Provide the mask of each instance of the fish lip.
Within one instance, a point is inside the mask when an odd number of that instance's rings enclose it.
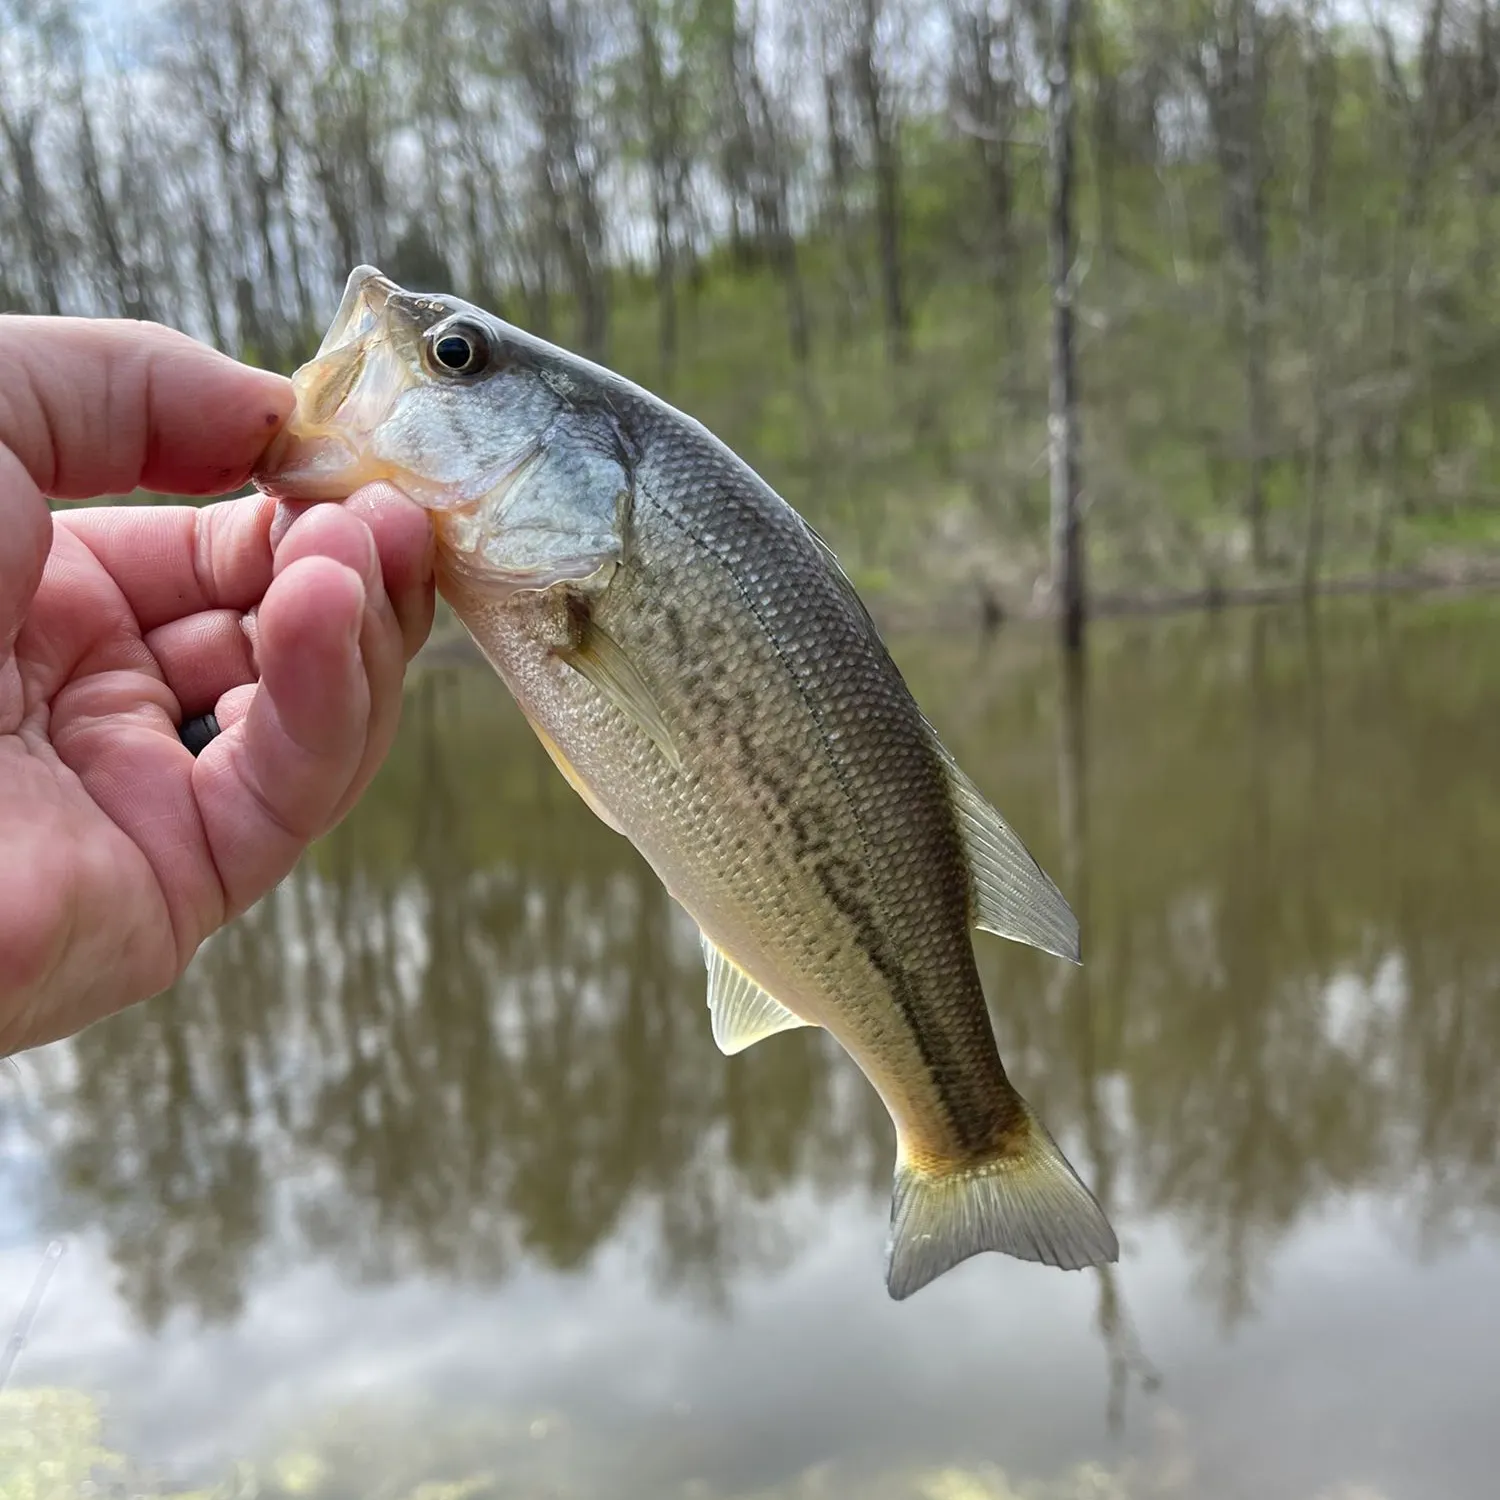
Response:
[[[290,418],[273,439],[252,471],[252,481],[263,493],[284,501],[342,500],[362,483],[389,475],[365,448],[370,433],[346,428],[340,418],[347,396],[358,387],[367,360],[389,342],[382,325],[402,289],[375,267],[361,263],[350,272],[338,307],[315,354],[290,377],[298,401]]]
[[[252,473],[252,481],[261,492],[277,500],[298,501],[344,500],[366,477],[366,464],[349,441],[332,431],[310,436],[300,432],[289,422],[273,440]],[[295,461],[287,462],[288,454],[295,452]]]
[[[339,306],[323,337],[314,359],[319,359],[336,349],[365,336],[383,313],[391,297],[400,293],[400,288],[375,267],[361,263],[349,273]]]

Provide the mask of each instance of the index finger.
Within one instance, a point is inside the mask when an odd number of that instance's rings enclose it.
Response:
[[[123,507],[107,506],[81,508],[58,516],[58,526],[80,538],[111,577],[144,632],[191,614],[220,609],[247,610],[259,601],[271,581],[278,538],[273,529],[278,503],[259,494],[200,506]],[[356,491],[345,507],[368,527],[375,540],[387,589],[414,652],[430,625],[432,573],[429,520],[425,511],[387,484]]]
[[[122,320],[10,316],[0,318],[0,444],[14,452],[41,493],[55,498],[78,499],[132,491],[139,486],[177,494],[219,494],[239,487],[294,405],[290,382],[282,376],[245,366],[179,332],[159,325]]]

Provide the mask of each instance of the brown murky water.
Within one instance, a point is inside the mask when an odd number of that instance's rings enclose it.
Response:
[[[135,1488],[220,1482],[219,1494],[673,1500],[694,1497],[1283,1497],[1287,1500],[1468,1500],[1495,1494],[1500,1394],[1500,600],[1379,603],[1102,626],[1084,683],[1062,681],[1045,635],[894,643],[915,692],[961,760],[1028,839],[1080,912],[1087,965],[1081,970],[981,935],[980,957],[1007,1064],[1111,1210],[1125,1248],[1114,1273],[1067,1275],[986,1255],[902,1306],[888,1303],[880,1276],[893,1135],[874,1093],[823,1036],[792,1032],[727,1061],[711,1045],[697,937],[626,842],[596,822],[552,769],[494,678],[476,667],[434,667],[414,683],[400,748],[369,799],[277,894],[207,949],[176,993],[0,1072],[0,1336],[32,1287],[49,1241],[65,1243],[0,1413],[63,1430],[80,1390],[103,1412],[99,1445],[128,1456]]]

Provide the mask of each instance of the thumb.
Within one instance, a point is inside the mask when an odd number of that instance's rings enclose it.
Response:
[[[20,460],[7,448],[0,446],[0,661],[9,656],[40,582],[52,539],[52,516],[45,500]]]

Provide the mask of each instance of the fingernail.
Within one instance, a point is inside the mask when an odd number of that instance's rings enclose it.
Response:
[[[351,647],[357,651],[364,624],[364,618],[369,598],[369,588],[365,581],[360,579],[358,589],[358,606],[347,624],[348,637]]]
[[[361,528],[364,532],[365,562],[363,573],[364,583],[371,588],[383,586],[383,573],[378,548],[372,531],[361,522]]]
[[[259,667],[258,658],[259,628],[258,615],[258,606],[254,606],[241,617],[241,629],[246,639],[249,648],[252,666],[258,674]]]
[[[361,545],[362,554],[357,573],[368,591],[383,586],[383,573],[378,549],[373,532],[362,519],[345,508],[344,512],[357,524],[362,537]]]

